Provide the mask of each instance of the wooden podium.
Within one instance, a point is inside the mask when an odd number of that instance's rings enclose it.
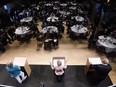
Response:
[[[91,57],[89,58],[88,58],[86,63],[85,70],[85,74],[89,73],[87,72],[89,71],[93,71],[93,69],[90,69],[90,65],[95,65],[102,64],[102,62],[100,58],[101,57]]]
[[[13,62],[14,65],[18,65],[22,68],[20,69],[23,69],[24,73],[25,72],[29,77],[31,73],[31,69],[27,61],[27,58],[25,57],[15,57],[14,61]]]

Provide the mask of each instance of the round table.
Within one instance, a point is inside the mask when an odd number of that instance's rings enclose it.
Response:
[[[23,26],[16,28],[15,33],[17,35],[24,35],[30,32],[29,27],[26,27]]]
[[[28,17],[21,19],[20,22],[31,22],[33,18],[31,17]]]
[[[49,33],[54,32],[58,33],[58,28],[54,26],[46,26],[48,27],[44,27],[42,30],[43,33],[47,33],[47,31],[49,31],[51,32]]]
[[[70,4],[74,6],[76,6],[78,4],[76,3],[71,2]]]
[[[69,8],[69,9],[74,10],[78,9],[77,8],[76,6],[72,6],[70,7]]]
[[[45,4],[45,6],[53,6],[53,4],[52,3],[49,3]]]
[[[47,21],[50,22],[58,22],[59,21],[58,18],[59,17],[51,16],[47,18]]]
[[[63,15],[70,15],[70,12],[68,11],[60,11],[60,14]]]
[[[68,5],[66,3],[63,3],[59,5],[62,6],[66,7]]]
[[[116,39],[113,38],[108,36],[104,37],[106,36],[99,36],[97,42],[96,41],[96,46],[100,47],[101,46],[105,47],[105,52],[108,53],[112,52],[116,52]]]
[[[54,5],[53,9],[55,10],[59,10],[61,8],[59,7],[55,7]]]
[[[81,25],[75,25],[71,27],[71,30],[75,33],[80,34],[88,32],[88,29],[85,27]]]
[[[76,21],[82,22],[83,20],[84,22],[84,18],[80,16],[77,16],[75,17]]]

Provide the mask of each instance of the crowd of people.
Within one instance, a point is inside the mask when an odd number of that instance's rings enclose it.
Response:
[[[47,2],[40,1],[40,2],[32,4],[28,6],[23,4],[15,7],[11,9],[10,8],[10,13],[6,13],[9,20],[9,21],[3,19],[2,21],[4,21],[9,22],[4,24],[9,24],[8,26],[1,24],[3,26],[0,26],[0,27],[4,29],[0,29],[1,36],[0,37],[0,51],[4,52],[6,50],[5,47],[6,46],[9,44],[13,43],[16,40],[18,40],[21,44],[26,42],[27,43],[31,41],[31,38],[36,38],[38,44],[38,41],[43,41],[45,46],[44,47],[45,49],[48,48],[48,49],[52,47],[56,49],[57,48],[58,48],[59,39],[62,38],[64,31],[64,26],[63,22],[66,21],[67,21],[67,26],[69,26],[67,30],[67,31],[71,31],[70,28],[72,26],[79,22],[73,21],[75,20],[75,16],[84,16],[82,17],[86,19],[81,22],[84,26],[84,24],[88,23],[88,20],[86,20],[90,14],[90,11],[88,10],[90,7],[89,3],[70,2],[68,2],[68,1],[64,3],[65,2],[56,1],[52,2],[46,1]],[[58,31],[59,32],[53,32],[49,34],[48,33],[44,33],[41,31],[44,27],[48,27],[46,26],[53,26],[57,27]],[[30,32],[25,33],[24,31],[20,31],[22,32],[21,34],[17,34],[16,29],[17,31],[19,27],[28,27],[29,31]],[[42,29],[38,29],[38,21],[42,21]],[[46,39],[53,39],[47,43],[47,47],[46,46]],[[52,19],[48,20],[49,17],[53,18],[57,18],[57,21],[56,19],[52,21]],[[40,37],[41,35],[41,39]],[[54,39],[56,40],[53,40]]]
[[[4,16],[2,15],[0,15],[4,17],[0,19],[0,51],[4,52],[6,50],[5,47],[9,44],[13,43],[15,41],[13,40],[18,40],[21,44],[26,42],[26,43],[30,42],[32,38],[36,38],[38,45],[38,42],[43,42],[45,51],[47,49],[58,48],[59,43],[59,39],[61,39],[64,35],[65,28],[66,28],[67,36],[68,37],[73,40],[78,40],[78,38],[83,38],[88,40],[88,48],[95,46],[99,36],[101,35],[110,36],[114,38],[116,38],[115,33],[115,20],[112,18],[116,16],[110,17],[110,16],[108,12],[105,12],[108,3],[106,2],[104,2],[96,1],[95,8],[95,13],[92,13],[92,6],[95,5],[91,3],[93,2],[88,2],[68,1],[64,2],[56,1],[39,1],[41,2],[32,3],[28,5],[24,4],[21,4],[18,6],[11,8],[9,13],[5,13]],[[28,32],[25,33],[24,30],[22,33],[18,34],[14,31],[20,27],[29,27],[28,28]],[[57,27],[57,31],[58,32],[54,31],[51,33],[50,29],[46,30],[45,34],[42,30],[46,27],[50,26]],[[38,22],[42,21],[41,29],[38,29]],[[74,28],[76,28],[77,29],[72,29],[73,26],[79,26]],[[5,17],[5,15],[7,17],[7,21]],[[54,39],[58,40],[55,42],[54,43],[55,40]],[[25,28],[25,31],[27,31],[27,29]],[[50,32],[49,34],[46,32]],[[104,15],[101,14],[104,13]],[[111,22],[111,23],[109,22],[110,20]],[[64,23],[65,21],[66,23],[66,24]],[[93,18],[91,17],[94,16]],[[103,20],[102,18],[103,15]],[[87,29],[82,29],[85,28]]]

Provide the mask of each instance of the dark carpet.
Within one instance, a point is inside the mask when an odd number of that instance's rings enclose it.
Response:
[[[0,65],[0,84],[5,85],[9,85],[17,87],[40,87],[40,82],[44,83],[44,87],[106,87],[110,85],[112,85],[112,83],[108,75],[105,80],[104,80],[97,85],[95,86],[90,85],[86,79],[84,70],[85,66],[68,66],[66,70],[65,71],[64,78],[63,76],[62,82],[58,82],[55,77],[54,73],[51,69],[50,65],[31,65],[31,69],[32,69],[31,75],[27,80],[22,83],[24,84],[19,84],[16,80],[15,78],[10,77],[9,73],[6,70],[5,65]]]

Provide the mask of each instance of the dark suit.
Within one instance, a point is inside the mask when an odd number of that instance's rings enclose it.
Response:
[[[113,69],[111,67],[108,63],[108,65],[99,64],[101,65],[95,65],[91,67],[95,70],[90,74],[89,79],[92,84],[98,84],[99,83],[107,77],[109,72]]]

